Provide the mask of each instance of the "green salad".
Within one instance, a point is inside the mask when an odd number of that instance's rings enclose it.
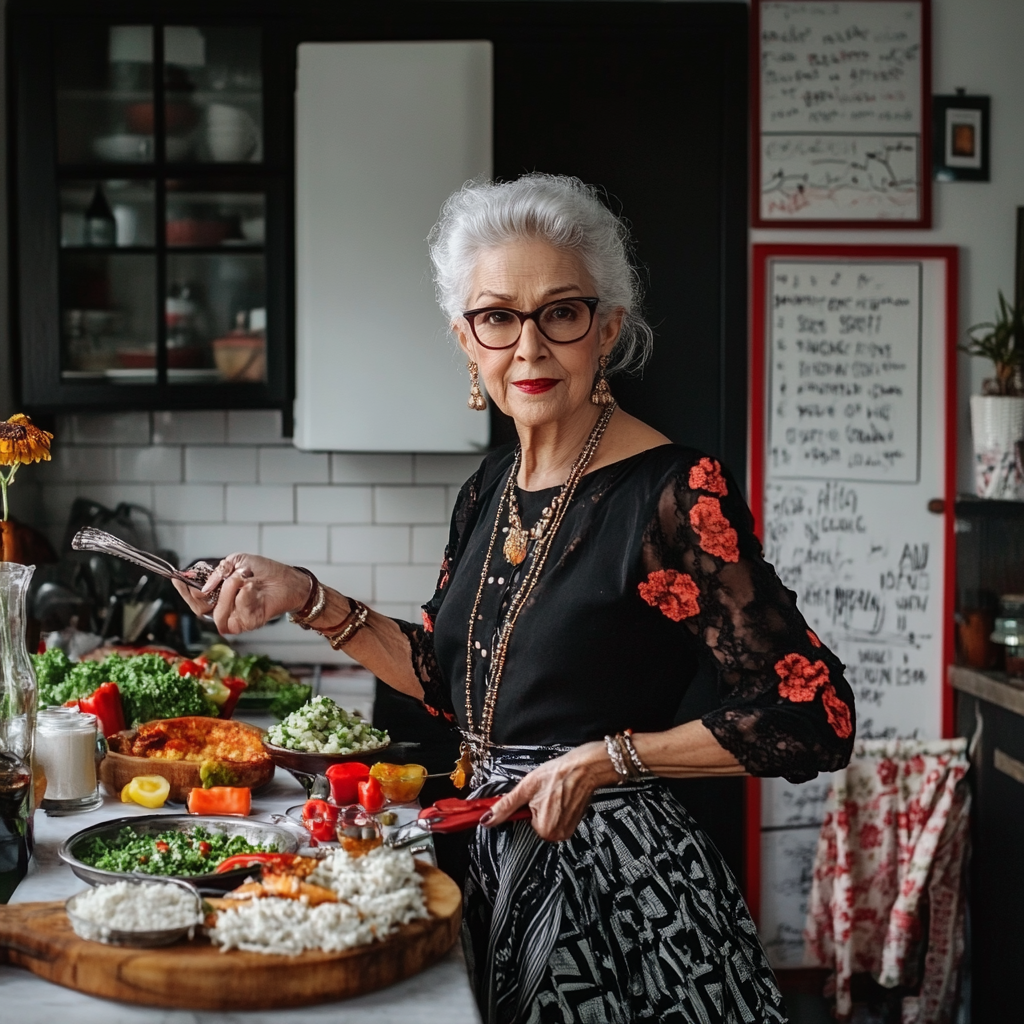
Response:
[[[389,744],[390,738],[385,730],[376,729],[357,714],[344,710],[328,697],[320,695],[314,698],[268,730],[267,737],[270,743],[296,751],[329,754],[348,754],[378,749]]]
[[[54,649],[32,656],[38,685],[39,707],[60,706],[70,700],[87,697],[106,681],[116,683],[120,692],[126,724],[130,727],[156,719],[197,715],[217,717],[219,711],[217,705],[207,697],[196,677],[183,676],[159,654],[140,654],[127,657],[111,655],[101,662],[94,661],[70,662],[63,650]]]
[[[240,835],[230,836],[212,832],[199,825],[185,832],[170,830],[154,836],[141,836],[130,826],[124,826],[114,839],[94,838],[77,847],[73,852],[78,859],[91,867],[116,872],[171,876],[185,876],[212,873],[218,864],[232,855],[259,852],[276,852],[274,843],[252,844]]]
[[[292,676],[284,666],[274,662],[266,655],[239,655],[226,644],[215,644],[202,653],[217,669],[220,675],[242,678],[248,684],[239,701],[242,706],[250,705],[254,701],[266,702],[265,706],[273,716],[281,720],[308,701],[313,689]]]

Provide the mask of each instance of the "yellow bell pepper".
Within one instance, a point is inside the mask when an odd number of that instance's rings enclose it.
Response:
[[[163,806],[169,796],[170,786],[169,781],[159,775],[136,776],[122,789],[121,798],[123,802],[132,802],[151,809],[155,809]]]

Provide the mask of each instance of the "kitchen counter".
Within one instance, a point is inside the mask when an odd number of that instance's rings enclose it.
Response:
[[[279,1010],[234,1012],[161,1009],[136,1006],[99,999],[49,983],[20,968],[0,965],[0,1018],[30,1024],[46,1021],[72,1020],[79,1024],[220,1024],[299,1024],[344,1020],[348,1024],[480,1024],[460,949],[458,945],[441,961],[416,976],[380,991],[341,1002]],[[65,899],[86,887],[57,856],[58,845],[68,836],[88,826],[114,817],[150,815],[150,810],[107,796],[102,807],[95,811],[62,817],[50,817],[40,810],[35,815],[36,849],[28,874],[15,891],[10,903]],[[254,795],[252,817],[265,820],[304,800],[304,792],[292,777],[279,768],[270,787]],[[167,810],[180,813],[180,806]]]
[[[990,703],[1024,717],[1024,681],[1010,678],[1003,673],[984,671],[963,666],[951,665],[948,670],[949,683],[954,689]]]

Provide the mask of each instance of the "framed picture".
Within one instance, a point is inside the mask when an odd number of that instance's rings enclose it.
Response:
[[[968,96],[959,90],[956,95],[942,95],[933,97],[933,170],[935,181],[990,181],[989,141],[990,98],[986,96]]]
[[[751,18],[752,223],[756,227],[918,229],[931,227],[930,0],[834,0],[825,4],[796,0],[753,0]]]

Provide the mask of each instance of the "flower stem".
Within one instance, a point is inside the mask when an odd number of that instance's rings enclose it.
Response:
[[[2,493],[2,521],[7,522],[9,512],[8,501],[7,486],[9,481],[9,477],[0,472],[0,493]]]

